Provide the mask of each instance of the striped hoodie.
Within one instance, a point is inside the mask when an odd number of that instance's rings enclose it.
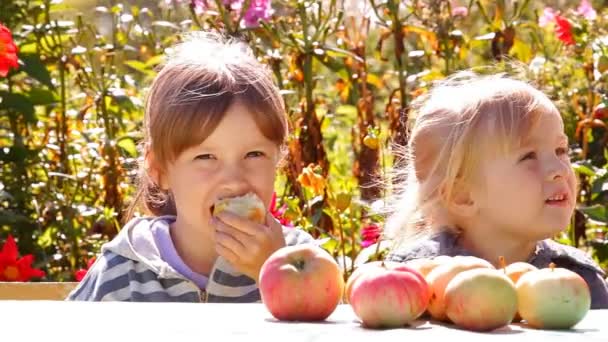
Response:
[[[100,255],[80,283],[68,296],[65,300],[92,301],[196,302],[226,302],[237,303],[261,301],[259,291],[254,280],[236,271],[226,259],[218,257],[209,276],[206,289],[202,290],[193,282],[184,277],[160,257],[160,252],[150,228],[155,220],[166,219],[170,217],[145,217],[134,219],[127,224],[113,240],[103,245]],[[287,246],[314,242],[312,237],[301,229],[282,227]]]

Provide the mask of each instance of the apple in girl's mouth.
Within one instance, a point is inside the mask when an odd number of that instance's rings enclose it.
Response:
[[[225,210],[240,216],[261,224],[265,223],[265,207],[262,201],[253,193],[248,193],[242,196],[226,198],[217,201],[211,208],[212,215],[216,215]]]

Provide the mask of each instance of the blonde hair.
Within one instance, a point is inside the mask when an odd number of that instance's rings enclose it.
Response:
[[[164,64],[151,84],[146,100],[144,120],[144,138],[142,144],[144,154],[152,153],[156,164],[164,171],[167,165],[176,159],[181,152],[204,141],[218,125],[231,105],[238,101],[245,105],[252,113],[257,124],[263,135],[283,149],[288,130],[288,125],[283,100],[268,69],[256,59],[247,44],[233,38],[229,38],[215,32],[194,32],[184,36],[183,41],[167,51]],[[140,160],[139,188],[127,212],[126,220],[131,219],[138,207],[142,207],[147,213],[155,215],[176,215],[175,205],[170,193],[159,188],[150,177],[145,168],[144,160]]]
[[[403,245],[423,236],[435,233],[440,229],[447,228],[458,229],[450,219],[445,204],[453,195],[458,186],[465,186],[473,181],[481,158],[489,153],[504,153],[519,146],[538,122],[539,114],[545,112],[557,112],[557,108],[546,95],[526,82],[509,77],[503,73],[483,76],[470,71],[462,71],[433,86],[428,93],[418,98],[412,105],[411,128],[407,145],[398,148],[398,152],[404,160],[403,166],[393,171],[398,180],[392,199],[388,200],[388,216],[385,227],[387,237],[392,238],[396,245]]]

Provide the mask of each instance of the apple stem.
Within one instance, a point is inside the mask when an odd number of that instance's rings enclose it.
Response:
[[[556,266],[555,263],[551,262],[549,265],[549,267],[553,272]]]
[[[506,275],[506,265],[507,267],[506,261],[504,257],[505,256],[499,256],[499,265],[503,270],[505,273]]]

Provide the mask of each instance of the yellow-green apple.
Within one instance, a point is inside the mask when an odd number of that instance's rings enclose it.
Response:
[[[364,327],[371,328],[392,328],[407,325],[419,317],[427,308],[430,295],[428,285],[423,276],[416,271],[402,264],[398,266],[384,267],[369,267],[353,282],[349,300],[354,312],[361,321]]]
[[[517,295],[515,286],[509,277],[505,275],[503,271],[487,268],[478,268],[460,272],[451,280],[445,290],[445,308],[447,317],[458,326],[469,330],[480,331],[490,331],[509,324],[517,311]]]
[[[260,271],[259,286],[262,302],[274,317],[280,320],[293,321],[319,321],[324,320],[331,315],[341,300],[344,288],[344,282],[341,270],[337,263],[330,254],[320,247],[312,244],[303,244],[283,247],[273,253],[263,264]]]
[[[264,203],[260,200],[258,196],[253,193],[248,193],[242,196],[226,198],[220,200],[215,203],[213,207],[213,215],[216,215],[225,210],[240,216],[244,217],[261,224],[265,223],[265,208]]]
[[[455,256],[450,261],[436,267],[427,275],[426,279],[429,285],[431,291],[431,295],[429,303],[428,310],[432,317],[438,320],[444,321],[448,318],[445,311],[445,303],[444,298],[445,290],[449,282],[459,273],[468,270],[478,268],[486,268],[495,269],[494,266],[487,261],[483,259],[471,256]]]
[[[564,268],[557,268],[552,262],[550,267],[528,272],[522,275],[516,284],[519,308],[519,315],[532,327],[544,329],[569,329],[581,321],[590,309],[591,301],[590,291],[587,283],[581,276],[574,272]]]

